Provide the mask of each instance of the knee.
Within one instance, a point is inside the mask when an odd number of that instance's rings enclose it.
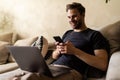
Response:
[[[20,78],[22,79],[20,80],[40,80],[38,75],[35,73],[28,73]]]

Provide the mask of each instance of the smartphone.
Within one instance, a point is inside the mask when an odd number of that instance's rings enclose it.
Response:
[[[60,36],[53,36],[53,37],[56,42],[63,43],[63,41]]]

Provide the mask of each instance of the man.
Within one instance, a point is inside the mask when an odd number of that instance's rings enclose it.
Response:
[[[70,67],[78,71],[79,73],[88,77],[102,77],[105,72],[106,72],[108,64],[108,57],[109,49],[109,45],[106,39],[102,36],[100,32],[93,30],[87,27],[85,23],[85,8],[79,3],[71,3],[73,4],[68,4],[66,7],[67,16],[70,24],[72,28],[72,30],[68,30],[63,36],[63,39],[64,43],[62,43],[56,42],[56,49],[53,53],[53,55],[52,55],[54,59],[57,59],[53,64],[65,65]],[[95,74],[94,72],[90,74],[88,73],[90,70],[93,71],[95,71]]]
[[[52,57],[57,60],[56,61],[52,63],[55,64],[64,65],[72,68],[77,71],[78,72],[70,72],[72,73],[70,73],[57,78],[50,78],[38,76],[35,78],[39,77],[39,78],[35,80],[39,80],[59,80],[66,80],[66,77],[69,80],[80,80],[81,77],[79,76],[84,75],[88,75],[89,78],[88,72],[87,74],[85,73],[89,71],[89,69],[91,69],[100,72],[100,75],[104,75],[102,74],[107,70],[108,62],[108,57],[109,47],[108,43],[104,37],[102,36],[100,32],[93,30],[89,28],[85,25],[85,8],[79,3],[71,3],[73,4],[68,4],[66,7],[67,15],[69,22],[72,28],[72,30],[68,30],[63,36],[63,39],[64,43],[62,43],[56,42],[56,47],[55,52],[54,50]],[[29,80],[36,79],[32,77],[33,75],[31,76],[30,75],[28,80]],[[14,80],[16,78],[12,79]],[[27,75],[23,76],[24,77]],[[90,76],[91,77],[94,75]]]

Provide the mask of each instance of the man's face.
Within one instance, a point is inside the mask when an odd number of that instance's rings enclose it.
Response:
[[[82,27],[83,19],[83,15],[81,15],[77,9],[69,9],[67,13],[67,16],[70,24],[73,29],[80,29],[81,25]]]

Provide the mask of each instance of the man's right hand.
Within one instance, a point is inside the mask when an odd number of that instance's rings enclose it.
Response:
[[[56,59],[61,55],[59,54],[63,53],[64,47],[64,43],[55,42],[56,48],[53,52],[52,57],[54,58],[52,59]]]

